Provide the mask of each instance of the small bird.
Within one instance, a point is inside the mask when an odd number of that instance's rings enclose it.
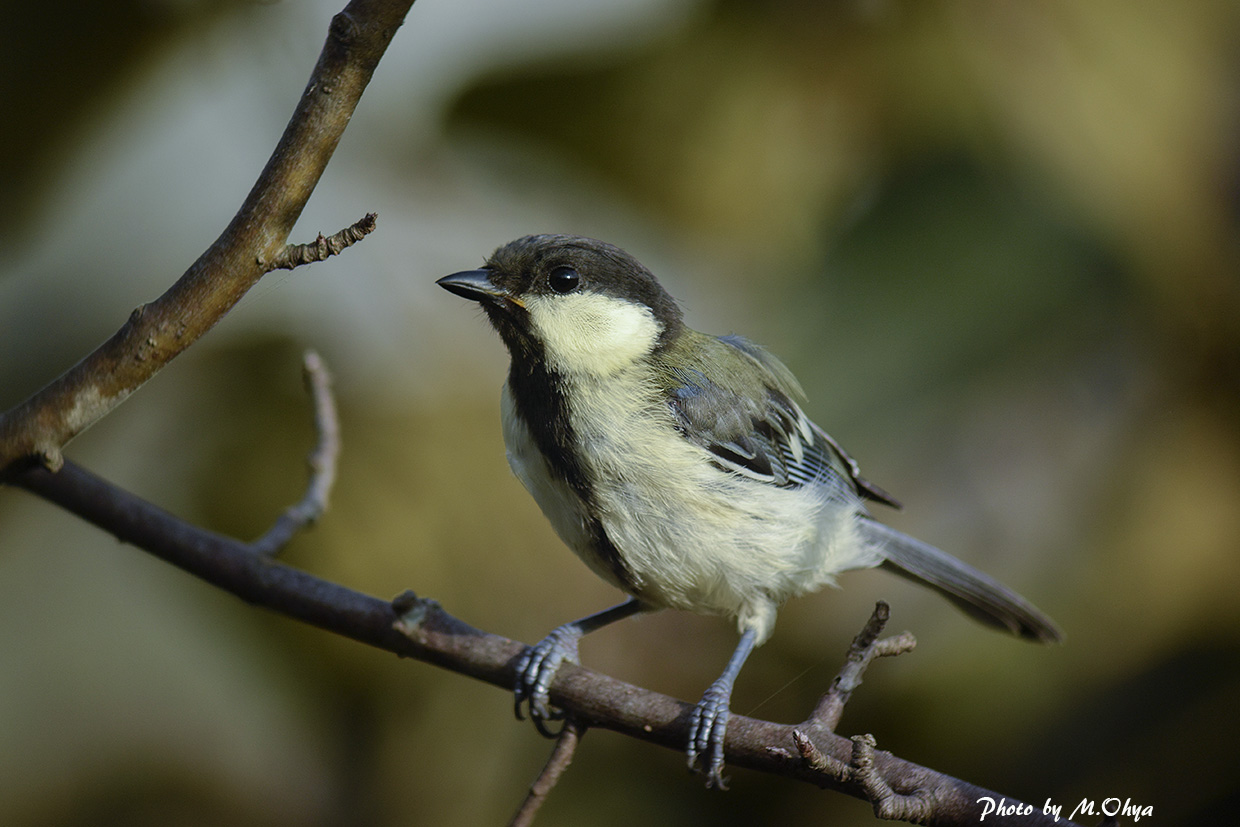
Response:
[[[545,234],[526,236],[498,248],[480,269],[446,275],[436,283],[453,293],[479,303],[510,353],[511,362],[501,401],[503,434],[509,463],[562,540],[597,574],[632,597],[620,605],[561,626],[523,654],[517,665],[516,714],[521,719],[523,704],[540,732],[551,735],[544,722],[560,717],[549,705],[549,689],[562,662],[577,663],[581,636],[634,614],[668,608],[735,618],[741,639],[721,676],[711,685],[693,711],[687,750],[690,768],[703,772],[708,787],[723,787],[723,749],[733,685],[748,655],[772,634],[777,609],[788,599],[833,584],[840,572],[881,566],[936,590],[977,620],[1035,641],[1059,641],[1062,635],[1051,620],[1017,593],[934,547],[889,528],[869,515],[867,500],[900,507],[890,495],[861,476],[856,462],[802,412],[803,393],[793,374],[771,354],[742,337],[705,335],[686,326],[679,306],[644,266],[617,246],[580,236]]]

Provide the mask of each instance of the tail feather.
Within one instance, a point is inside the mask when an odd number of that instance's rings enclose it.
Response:
[[[967,614],[980,622],[1038,642],[1060,642],[1063,635],[1051,619],[1022,597],[996,580],[932,546],[868,518],[863,518],[859,525],[862,535],[870,542],[883,549],[885,559],[881,566],[921,584],[935,589]]]

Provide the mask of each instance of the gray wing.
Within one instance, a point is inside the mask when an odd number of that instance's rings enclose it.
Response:
[[[755,399],[729,392],[697,373],[672,390],[669,403],[683,437],[709,451],[713,463],[721,469],[781,487],[794,487],[846,476],[845,470],[797,406],[776,390],[768,389],[764,398]]]
[[[699,370],[677,370],[667,400],[683,436],[711,453],[711,460],[718,468],[778,487],[798,487],[810,484],[850,485],[859,495],[898,507],[898,503],[887,493],[862,478],[856,463],[824,431],[809,420],[786,389],[791,376],[771,355],[742,339],[727,337],[717,340],[746,356],[772,380],[750,384],[763,387],[761,394],[737,393],[710,380]]]

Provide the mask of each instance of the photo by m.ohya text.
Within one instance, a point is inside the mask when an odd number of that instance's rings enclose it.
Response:
[[[1055,822],[1061,819],[1072,821],[1081,816],[1115,816],[1136,822],[1154,815],[1154,806],[1135,802],[1130,798],[1109,797],[1101,799],[1082,798],[1075,806],[1058,804],[1048,798],[1041,810],[1041,814],[1053,816]],[[977,801],[982,808],[979,820],[983,822],[989,817],[997,817],[1031,815],[1038,811],[1034,805],[1016,801],[1010,802],[1004,798],[981,797]]]

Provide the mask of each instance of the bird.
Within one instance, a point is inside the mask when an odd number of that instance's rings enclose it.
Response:
[[[706,335],[685,325],[683,310],[645,266],[616,245],[575,235],[541,234],[521,237],[496,249],[481,267],[438,278],[437,285],[479,304],[510,355],[510,365],[501,395],[501,422],[508,463],[564,543],[600,577],[628,595],[627,601],[559,627],[522,654],[515,665],[515,710],[520,719],[525,708],[541,734],[552,736],[546,723],[562,715],[550,705],[549,690],[562,663],[579,663],[578,642],[585,634],[639,613],[671,608],[734,619],[741,639],[722,673],[692,710],[686,751],[690,768],[704,774],[707,787],[726,788],[724,745],[734,683],[749,654],[771,636],[778,608],[787,600],[834,584],[838,573],[880,566],[931,588],[983,623],[1037,642],[1059,642],[1062,633],[1048,616],[1006,586],[939,549],[878,522],[869,505],[901,506],[891,495],[862,476],[856,462],[802,411],[806,399],[794,375],[774,355],[743,337]]]

